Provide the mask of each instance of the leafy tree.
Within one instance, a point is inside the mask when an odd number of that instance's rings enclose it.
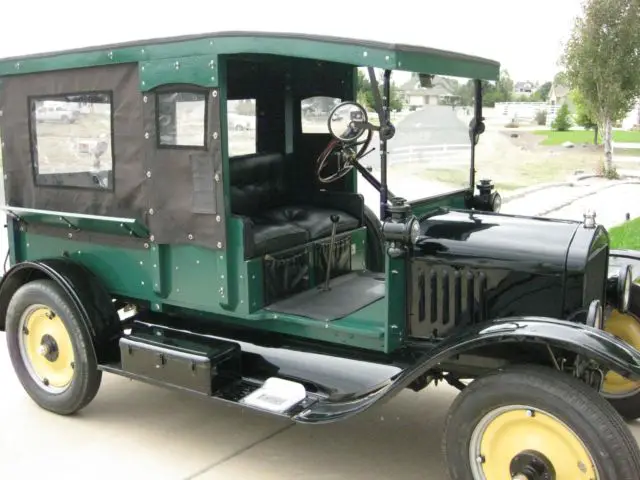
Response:
[[[565,102],[560,108],[557,113],[555,118],[551,125],[554,130],[561,131],[568,131],[572,124],[569,109],[567,104]]]
[[[501,70],[499,78],[496,84],[496,88],[498,95],[499,101],[506,102],[512,101],[513,94],[514,90],[514,83],[509,74],[507,70]]]
[[[632,107],[635,99],[640,93],[640,13],[640,3],[636,0],[587,0],[583,6],[583,16],[576,20],[570,39],[566,45],[563,60],[571,87],[580,91],[590,112],[595,114],[597,121],[603,127],[605,175],[613,171],[612,158],[612,127],[614,122],[621,120]]]
[[[560,85],[564,85],[567,86],[570,82],[567,72],[563,71],[557,73],[554,77],[552,84]]]
[[[455,93],[459,98],[459,104],[466,106],[472,106],[475,93],[474,92],[474,85],[472,79],[467,82],[459,85],[458,86]]]
[[[356,82],[357,90],[357,101],[367,108],[375,110],[375,104],[371,84],[367,75],[360,70],[357,70],[357,78]],[[397,86],[392,83],[390,90],[391,95],[390,102],[390,107],[392,111],[398,111],[402,109],[404,104],[402,96]],[[380,80],[379,85],[379,89],[382,97],[382,83]]]
[[[588,130],[594,130],[594,145],[598,145],[598,133],[599,127],[597,121],[597,117],[595,113],[586,102],[582,93],[578,90],[572,90],[570,94],[573,103],[576,109],[576,124]]]
[[[539,101],[546,102],[548,99],[552,84],[553,83],[549,81],[544,83],[533,93],[531,97],[531,101]]]

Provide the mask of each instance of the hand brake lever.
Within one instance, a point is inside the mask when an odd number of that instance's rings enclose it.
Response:
[[[332,223],[332,229],[330,241],[330,245],[329,256],[327,264],[326,276],[323,291],[328,291],[332,265],[333,261],[335,244],[335,240],[337,231],[337,226],[340,219],[340,215],[331,215],[330,219]]]

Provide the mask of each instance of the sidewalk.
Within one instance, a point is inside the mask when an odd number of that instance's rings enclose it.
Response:
[[[623,223],[627,213],[633,218],[640,216],[640,202],[633,200],[640,198],[640,179],[629,178],[617,181],[612,181],[600,178],[590,178],[583,180],[578,180],[571,184],[546,188],[504,203],[501,212],[505,213],[577,220],[581,221],[585,212],[592,209],[596,214],[596,221],[608,228]]]
[[[579,220],[583,220],[583,213],[588,209],[593,209],[596,213],[596,222],[609,229],[626,221],[625,214],[629,213],[631,219],[640,217],[640,202],[631,200],[640,198],[640,184],[628,184],[624,185],[618,185],[613,188],[602,190],[590,196],[578,199],[572,203],[558,210],[543,215],[550,218],[562,218]]]

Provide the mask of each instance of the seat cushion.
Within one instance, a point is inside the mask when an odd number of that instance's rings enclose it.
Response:
[[[305,230],[293,224],[274,222],[268,219],[256,218],[251,218],[251,231],[253,235],[253,248],[250,249],[252,256],[259,256],[268,253],[283,250],[304,244],[309,241],[309,233]]]
[[[252,154],[229,158],[230,176],[231,208],[233,213],[237,215],[250,216],[259,216],[261,211],[281,205],[286,202],[287,195],[284,180],[284,156],[279,153],[271,153],[267,154]]]
[[[288,206],[274,208],[264,212],[263,217],[276,222],[292,224],[308,232],[310,240],[314,240],[331,235],[332,227],[331,216],[336,215],[339,217],[337,233],[341,233],[350,230],[355,229],[359,227],[359,221],[353,216],[340,210],[324,208],[307,205],[286,205]]]

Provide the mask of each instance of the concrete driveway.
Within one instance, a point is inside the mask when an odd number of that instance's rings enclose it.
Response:
[[[40,410],[23,391],[12,370],[6,349],[4,335],[0,333],[0,384],[3,388],[0,415],[0,480],[29,479],[65,480],[114,478],[168,480],[197,479],[255,479],[259,480],[282,479],[423,479],[438,480],[446,478],[441,463],[440,442],[444,416],[457,391],[447,386],[431,387],[420,393],[406,391],[391,401],[344,422],[322,426],[301,426],[246,410],[109,375],[104,376],[101,390],[92,404],[74,417],[62,417]],[[640,440],[640,421],[630,425],[636,438]]]

